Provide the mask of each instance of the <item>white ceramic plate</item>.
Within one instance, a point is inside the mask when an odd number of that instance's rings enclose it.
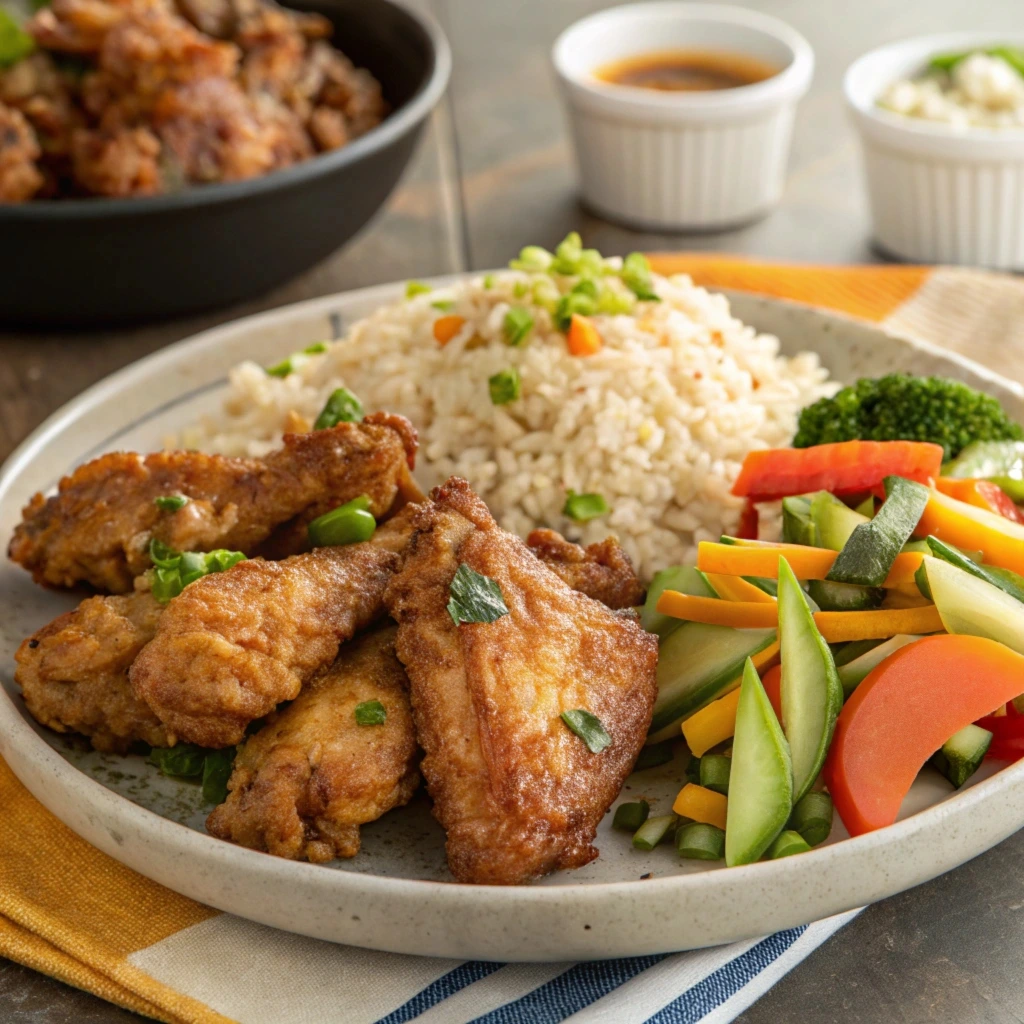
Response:
[[[41,730],[27,715],[12,683],[14,650],[23,637],[76,602],[74,598],[37,589],[22,570],[6,562],[0,571],[0,753],[38,800],[85,839],[135,870],[203,903],[276,927],[337,942],[406,953],[477,959],[559,960],[659,953],[758,936],[851,909],[927,880],[982,852],[1024,825],[1024,763],[994,774],[989,765],[956,796],[937,774],[924,770],[904,805],[902,820],[886,830],[849,840],[838,823],[830,842],[803,856],[733,869],[679,861],[669,847],[641,855],[605,820],[598,834],[599,860],[578,871],[558,873],[539,883],[518,888],[476,887],[452,883],[444,865],[443,836],[424,797],[365,829],[360,855],[325,867],[286,861],[213,839],[203,832],[205,813],[197,786],[162,777],[141,758],[96,754],[77,741]],[[166,435],[218,406],[228,368],[245,357],[267,364],[313,340],[338,335],[352,321],[400,294],[400,286],[386,286],[296,305],[218,328],[138,362],[95,386],[50,418],[11,456],[0,477],[0,537],[6,542],[24,504],[35,490],[49,490],[72,465],[111,449],[157,449]],[[1024,389],[963,360],[863,324],[796,305],[734,294],[734,310],[743,320],[780,337],[787,352],[815,349],[838,380],[902,369],[951,375],[997,394],[1013,417],[1024,420]],[[679,764],[633,775],[622,799],[646,795],[658,811],[666,811],[683,778]]]

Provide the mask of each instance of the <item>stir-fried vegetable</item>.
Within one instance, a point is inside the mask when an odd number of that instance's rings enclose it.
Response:
[[[364,417],[363,407],[359,399],[348,388],[340,387],[332,392],[314,424],[314,429],[318,430],[333,427],[342,422],[361,422]]]
[[[980,551],[985,563],[1024,574],[1024,525],[1012,522],[999,515],[952,498],[933,489],[916,530],[917,536],[933,536],[957,548]]]
[[[587,356],[595,354],[600,351],[603,345],[602,339],[596,327],[588,317],[575,312],[571,316],[567,336],[567,344],[570,354],[577,356]]]
[[[435,320],[432,333],[435,339],[441,346],[445,345],[459,334],[465,323],[465,318],[452,314],[442,316]]]
[[[373,515],[369,512],[370,500],[366,495],[362,495],[318,517],[309,523],[308,530],[310,541],[314,547],[337,546],[366,541],[375,533],[376,523]]]

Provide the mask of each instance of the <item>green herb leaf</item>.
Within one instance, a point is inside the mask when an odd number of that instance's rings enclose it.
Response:
[[[563,712],[560,717],[572,732],[582,739],[592,753],[600,753],[608,747],[612,741],[599,718],[586,709],[577,709]]]
[[[183,778],[199,778],[203,773],[206,750],[192,744],[179,744],[169,748],[152,748],[148,757],[148,762],[158,767],[162,775]]]
[[[162,511],[176,511],[186,506],[190,500],[187,496],[180,494],[160,496],[154,499],[155,506]]]
[[[376,522],[369,510],[371,502],[368,496],[362,495],[315,519],[308,526],[308,534],[313,547],[338,546],[370,540],[376,528]]]
[[[422,294],[426,294],[432,291],[431,286],[415,280],[412,280],[406,283],[405,296],[406,299],[410,299]]]
[[[534,317],[528,309],[521,307],[511,307],[506,314],[503,323],[503,332],[506,343],[511,346],[519,346],[526,340],[534,326]]]
[[[16,63],[31,54],[35,48],[35,42],[11,13],[0,7],[0,68],[6,68]]]
[[[371,700],[360,703],[355,707],[354,716],[358,726],[370,726],[381,725],[386,722],[387,715],[386,708],[379,700]]]
[[[333,390],[314,424],[314,429],[318,430],[333,427],[342,422],[360,422],[364,417],[364,409],[359,399],[350,391],[343,387]]]
[[[507,404],[519,398],[521,391],[521,379],[517,368],[509,368],[490,377],[488,382],[491,400],[494,405],[500,405]]]
[[[207,751],[205,756],[202,774],[202,796],[205,803],[219,805],[227,799],[228,791],[228,782],[231,775],[236,754],[236,748],[230,747],[224,749]]]
[[[608,513],[609,507],[605,499],[600,494],[594,493],[579,494],[569,489],[562,512],[567,517],[577,522],[586,522]]]
[[[452,619],[457,626],[461,623],[490,623],[509,613],[499,585],[496,581],[475,571],[465,563],[461,563],[458,568],[450,585],[447,609]]]
[[[451,300],[438,300],[430,303],[431,307],[445,313],[450,313],[455,309],[456,303]]]
[[[653,280],[649,264],[643,253],[634,252],[625,257],[620,275],[621,281],[642,301],[660,301],[659,296],[653,291]]]

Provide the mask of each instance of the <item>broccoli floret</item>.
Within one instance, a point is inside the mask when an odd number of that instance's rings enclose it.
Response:
[[[946,460],[953,458],[969,443],[980,440],[1024,440],[1022,427],[1009,419],[996,399],[957,381],[939,377],[923,377],[893,373],[877,379],[864,378],[838,392],[834,397],[822,399],[802,410],[793,444],[798,448],[850,440],[912,440],[933,442],[943,446]]]

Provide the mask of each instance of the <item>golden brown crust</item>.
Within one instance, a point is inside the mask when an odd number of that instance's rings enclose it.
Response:
[[[514,885],[558,868],[580,867],[598,855],[592,844],[599,821],[618,794],[647,734],[656,688],[657,642],[631,619],[571,590],[517,538],[498,528],[486,507],[463,480],[450,480],[410,514],[414,531],[404,566],[389,587],[384,600],[399,624],[397,651],[409,675],[418,736],[426,754],[421,767],[438,818],[448,833],[448,861],[455,878],[466,882]],[[460,562],[498,582],[510,613],[491,623],[454,623],[447,609],[450,583]],[[582,708],[597,714],[613,740],[601,754],[592,753],[560,720],[561,712]]]
[[[135,741],[161,747],[172,745],[175,741],[148,706],[133,693],[127,671],[142,648],[155,635],[162,608],[147,592],[123,596],[90,598],[41,629],[21,644],[16,654],[15,681],[21,686],[27,709],[42,724],[59,732],[77,732],[88,736],[96,750],[125,753]]]
[[[536,529],[527,536],[527,544],[534,553],[572,589],[581,592],[613,609],[633,607],[643,603],[645,592],[628,556],[614,537],[583,547],[567,540],[552,529]]]
[[[248,739],[236,758],[227,800],[210,814],[206,827],[214,836],[282,857],[320,862],[339,857],[352,857],[359,851],[359,827],[408,802],[419,782],[417,745],[408,696],[408,679],[394,652],[395,630],[388,627],[344,646],[331,668],[311,681],[293,702],[275,715],[257,734]],[[360,726],[354,715],[357,704],[377,700],[385,706],[387,717],[382,725]]]
[[[383,591],[398,567],[399,557],[382,542],[389,530],[383,526],[376,542],[321,548],[277,562],[254,559],[193,582],[167,606],[154,639],[137,658],[130,672],[133,689],[181,739],[207,747],[223,747],[242,742],[247,724],[272,712],[279,703],[296,698],[304,684],[335,659],[339,645],[383,615]]]
[[[83,582],[113,593],[130,592],[134,579],[149,567],[148,546],[153,536],[179,550],[207,551],[218,547],[281,558],[309,547],[305,528],[312,518],[365,493],[375,516],[385,515],[407,485],[408,467],[416,452],[416,433],[406,419],[388,414],[373,414],[360,423],[344,423],[329,429],[285,436],[283,447],[260,459],[233,458],[190,451],[166,451],[143,456],[132,453],[111,453],[85,464],[61,481],[56,496],[35,495],[27,507],[10,543],[9,554],[43,584],[66,587]],[[166,512],[154,506],[155,497],[180,493],[192,500],[178,511]]]

